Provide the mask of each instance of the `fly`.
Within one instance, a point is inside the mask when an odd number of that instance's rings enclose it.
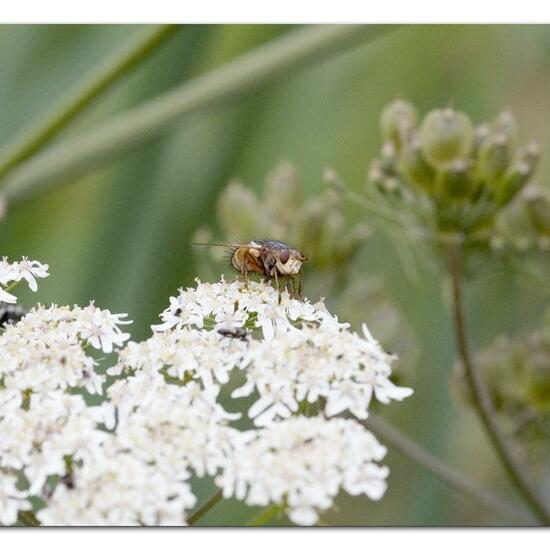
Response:
[[[192,243],[213,246],[224,246],[230,249],[230,262],[233,268],[242,275],[247,284],[249,273],[257,273],[269,280],[274,279],[280,302],[281,298],[280,289],[280,279],[288,282],[291,295],[301,297],[302,287],[302,267],[307,258],[297,249],[284,242],[276,240],[259,239],[250,241],[244,244]],[[294,278],[298,278],[297,286]]]

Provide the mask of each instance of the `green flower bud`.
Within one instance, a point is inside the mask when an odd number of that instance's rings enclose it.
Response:
[[[495,201],[498,206],[503,206],[510,202],[524,186],[528,182],[532,175],[532,169],[529,163],[525,160],[516,160],[510,167],[498,183],[494,188],[494,195]]]
[[[472,170],[468,161],[462,160],[456,160],[438,173],[436,185],[438,193],[443,197],[453,200],[460,200],[465,198],[473,191],[475,184],[472,174]]]
[[[391,194],[399,194],[402,186],[401,181],[397,177],[389,176],[384,179],[381,185],[381,189],[384,193]]]
[[[509,143],[513,146],[517,144],[518,138],[518,129],[516,120],[513,114],[508,111],[504,111],[499,114],[496,118],[492,126],[494,132],[500,134],[504,134],[508,139]]]
[[[280,224],[287,224],[292,221],[303,201],[302,190],[298,174],[294,166],[287,162],[283,162],[268,174],[264,188],[264,203],[276,222]]]
[[[489,124],[482,124],[475,128],[474,137],[474,153],[478,151],[491,134],[491,130]]]
[[[337,209],[331,208],[327,210],[322,223],[320,226],[320,231],[316,238],[316,254],[315,259],[316,265],[321,268],[325,267],[329,267],[337,261],[341,244],[342,235],[345,229],[346,224],[343,215]]]
[[[540,156],[540,147],[536,141],[532,141],[518,152],[518,157],[526,161],[529,165],[532,172],[536,169]]]
[[[221,194],[218,201],[218,219],[221,227],[225,234],[229,236],[233,239],[242,240],[250,239],[259,234],[264,234],[265,220],[257,197],[251,189],[236,181],[231,181]]]
[[[519,197],[505,208],[496,219],[496,228],[497,232],[502,238],[504,242],[512,243],[514,247],[524,250],[531,247],[537,236],[527,210],[526,203],[523,192]]]
[[[369,184],[371,183],[378,186],[382,184],[385,177],[384,170],[383,172],[381,160],[375,158],[371,163],[369,167],[367,175],[368,183]]]
[[[495,186],[495,200],[498,205],[502,205],[506,204],[515,197],[518,192],[520,191],[533,175],[538,163],[540,155],[540,148],[536,142],[532,142],[517,152],[516,159],[506,172],[499,182]]]
[[[504,172],[509,165],[511,158],[511,146],[509,138],[503,133],[499,133],[492,136],[485,140],[481,145],[478,154],[478,173],[480,178],[490,184],[495,182],[500,175]]]
[[[389,141],[398,149],[412,131],[417,127],[418,121],[418,116],[416,110],[412,104],[406,101],[400,100],[394,100],[383,109],[380,121],[381,131],[384,141]]]
[[[418,135],[404,145],[401,151],[400,160],[400,167],[402,172],[411,183],[428,192],[432,192],[434,187],[435,179],[435,172],[425,161],[421,153],[421,144]]]
[[[443,110],[434,110],[427,114],[420,129],[420,134],[423,155],[434,168],[440,168],[455,160],[467,158],[472,150],[474,142],[474,128],[468,116],[461,112],[447,108]]]
[[[381,149],[380,158],[382,170],[388,175],[394,174],[397,164],[397,154],[395,145],[391,142],[386,142]]]
[[[526,208],[534,227],[539,235],[550,236],[550,198],[539,189],[533,186],[526,189],[523,195],[525,199]]]
[[[325,234],[325,225],[330,212],[334,208],[332,199],[325,194],[323,194],[310,201],[306,201],[295,220],[291,237],[292,242],[297,246],[307,246],[308,255],[317,266],[319,259],[324,257],[324,244],[321,236]]]

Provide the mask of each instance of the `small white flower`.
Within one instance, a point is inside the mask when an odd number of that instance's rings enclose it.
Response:
[[[49,276],[48,270],[49,266],[46,264],[42,264],[35,260],[30,260],[26,257],[23,257],[21,261],[14,264],[15,268],[16,278],[15,280],[25,279],[33,292],[36,292],[38,287],[37,285],[36,278],[44,278]]]
[[[102,310],[96,307],[92,304],[80,310],[78,320],[80,337],[88,342],[96,349],[100,349],[106,353],[111,353],[115,347],[121,347],[131,336],[127,333],[123,333],[118,325],[130,324],[132,321],[125,320],[126,314],[113,314],[107,310]]]
[[[4,290],[4,289],[0,288],[0,302],[3,302],[13,304],[17,302],[17,297],[11,294]]]
[[[15,267],[16,264],[10,263],[8,262],[7,257],[3,257],[0,261],[0,284],[5,285],[13,281],[17,280],[17,273]]]
[[[36,292],[38,288],[36,278],[43,278],[48,276],[48,265],[23,257],[20,262],[9,263],[5,256],[0,262],[0,285],[8,285],[19,281],[25,279],[33,292]],[[0,302],[12,303],[16,303],[17,299],[15,296],[0,287]]]
[[[118,422],[116,431],[118,446],[133,453],[149,463],[156,463],[158,467],[175,475],[193,469],[198,475],[213,474],[225,465],[226,460],[240,440],[240,433],[227,425],[228,421],[238,419],[240,415],[227,413],[216,401],[217,394],[208,389],[204,390],[196,383],[190,382],[185,385],[167,384],[161,376],[153,376],[145,371],[140,371],[129,378],[115,382],[108,391],[111,404],[116,407]]]

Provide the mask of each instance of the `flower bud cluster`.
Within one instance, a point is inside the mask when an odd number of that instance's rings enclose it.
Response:
[[[222,231],[221,240],[227,242],[245,242],[267,235],[271,238],[288,242],[299,249],[308,251],[309,265],[319,273],[327,276],[324,286],[330,286],[330,279],[336,278],[336,272],[346,264],[369,234],[367,226],[361,223],[357,224],[350,228],[344,217],[342,202],[338,194],[329,189],[311,199],[305,200],[302,184],[296,169],[290,163],[283,163],[268,174],[260,197],[249,187],[237,181],[230,182],[219,196],[217,208],[217,222]],[[201,229],[194,238],[199,241],[209,240],[209,230]],[[215,255],[221,251],[213,249]]]
[[[525,336],[516,338],[500,337],[491,345],[477,354],[476,363],[480,369],[491,395],[491,399],[504,427],[509,435],[514,438],[532,453],[533,458],[541,455],[547,460],[547,443],[550,436],[550,317],[544,327]],[[461,365],[457,365],[453,375],[453,387],[457,396],[464,402],[471,402]]]
[[[368,174],[369,183],[385,194],[391,194],[409,202],[429,202],[434,210],[436,229],[442,231],[459,231],[466,234],[491,226],[497,213],[512,201],[521,190],[532,178],[541,154],[535,141],[519,148],[516,120],[510,112],[502,112],[493,122],[475,127],[467,115],[450,107],[432,110],[421,120],[412,104],[398,99],[386,106],[381,115],[381,131],[384,142],[379,157],[372,161]]]

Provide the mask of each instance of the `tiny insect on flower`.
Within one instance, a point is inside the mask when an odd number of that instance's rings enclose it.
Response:
[[[10,324],[14,324],[21,320],[26,313],[26,309],[21,306],[16,304],[0,304],[0,329],[5,325]]]
[[[247,330],[241,327],[232,327],[228,326],[226,327],[223,326],[217,329],[217,331],[220,335],[230,338],[233,338],[245,341],[247,340],[249,334]]]

